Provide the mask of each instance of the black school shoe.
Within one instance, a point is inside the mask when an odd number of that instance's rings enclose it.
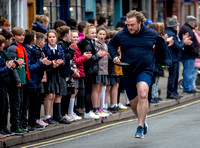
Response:
[[[16,134],[8,130],[8,128],[4,128],[2,129],[6,135],[10,135],[11,136]]]
[[[59,119],[61,120],[57,120],[59,123],[64,124],[70,124],[72,122],[64,118]]]
[[[31,132],[35,131],[35,128],[33,128],[28,125],[27,126],[23,126],[21,127],[27,131],[27,132]]]
[[[56,121],[51,118],[47,118],[49,119],[44,120],[44,122],[49,124],[50,125],[58,125],[60,123]]]
[[[42,130],[46,127],[37,123],[36,122],[34,126],[31,127],[37,130]]]

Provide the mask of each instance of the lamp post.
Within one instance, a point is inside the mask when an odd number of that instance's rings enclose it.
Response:
[[[52,28],[52,0],[49,0],[50,6],[50,28]]]

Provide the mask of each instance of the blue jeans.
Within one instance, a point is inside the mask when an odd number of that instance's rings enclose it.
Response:
[[[189,59],[187,60],[182,60],[183,66],[183,85],[184,89],[183,87],[183,92],[191,91],[192,89],[192,83],[194,76],[195,69],[194,66],[195,60],[193,59]]]

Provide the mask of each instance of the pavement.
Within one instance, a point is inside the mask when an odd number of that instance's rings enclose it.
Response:
[[[114,114],[105,118],[97,119],[98,120],[92,119],[84,119],[77,121],[74,122],[70,124],[64,125],[66,124],[60,124],[56,126],[49,126],[44,129],[45,130],[31,132],[21,135],[16,135],[4,138],[6,139],[0,139],[0,148],[2,147],[6,147],[15,146],[17,145],[44,139],[48,138],[62,134],[70,132],[99,124],[105,123],[108,122],[116,121],[128,118],[133,117],[135,116],[130,108],[128,108],[127,111],[119,113]],[[192,94],[183,94],[181,89],[179,89],[179,93],[183,96],[181,99],[177,100],[170,99],[166,99],[166,91],[167,83],[168,73],[169,72],[165,71],[165,77],[160,77],[159,84],[159,88],[161,89],[161,93],[160,97],[163,98],[163,101],[158,103],[159,104],[150,104],[149,111],[150,112],[165,108],[179,104],[192,100],[200,98],[200,93]],[[120,100],[124,105],[125,103],[125,97],[123,93],[122,92]],[[181,80],[181,75],[180,78]]]

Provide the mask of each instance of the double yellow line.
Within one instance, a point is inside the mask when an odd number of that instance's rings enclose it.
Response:
[[[131,120],[122,121],[118,122],[103,126],[93,129],[78,133],[73,135],[67,136],[60,138],[55,139],[47,141],[34,144],[21,147],[22,148],[27,148],[32,147],[37,148],[46,146],[55,144],[64,142],[72,140],[78,138],[91,135],[91,134],[103,131],[109,129],[114,128],[114,126],[130,122],[136,121],[138,119],[129,119]],[[195,104],[200,102],[200,100],[198,100],[193,102],[192,102],[179,106],[166,110],[156,113],[146,116],[149,117],[147,118],[152,117],[162,114],[179,109]]]

